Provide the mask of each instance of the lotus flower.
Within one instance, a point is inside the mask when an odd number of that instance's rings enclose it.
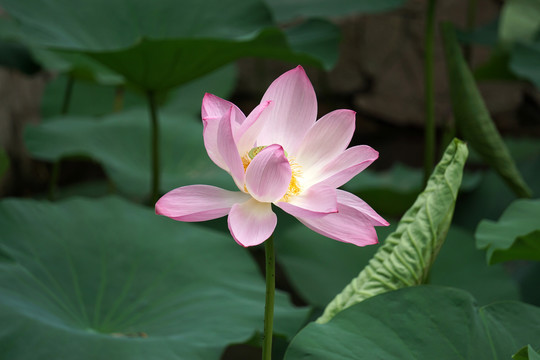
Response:
[[[203,134],[206,150],[213,162],[231,175],[239,191],[230,191],[207,185],[194,185],[177,188],[164,195],[156,204],[156,213],[180,221],[193,222],[210,220],[228,215],[228,227],[235,241],[244,247],[258,245],[270,237],[277,225],[277,216],[272,210],[272,204],[291,214],[310,229],[332,239],[361,246],[378,243],[374,226],[387,226],[387,222],[362,200],[349,192],[337,189],[363,170],[378,158],[378,152],[365,145],[347,148],[355,129],[355,112],[351,110],[335,110],[316,121],[317,105],[315,92],[303,68],[299,66],[282,75],[271,84],[259,105],[246,117],[237,106],[214,95],[206,94],[202,101]]]

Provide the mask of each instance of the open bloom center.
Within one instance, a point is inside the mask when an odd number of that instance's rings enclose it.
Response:
[[[288,152],[284,151],[284,154],[288,161],[290,165],[292,172],[291,180],[288,187],[287,191],[283,197],[278,201],[288,201],[293,197],[299,195],[303,190],[301,185],[302,175],[302,169],[300,165],[296,162],[294,158],[288,156]],[[251,162],[266,146],[258,146],[253,148],[248,152],[242,156],[242,161],[245,172]],[[248,192],[247,188],[245,185],[244,188],[245,192]]]

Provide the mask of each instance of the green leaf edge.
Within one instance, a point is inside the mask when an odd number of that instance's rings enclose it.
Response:
[[[512,356],[512,359],[517,360],[540,360],[540,353],[534,350],[534,349],[530,344],[526,346],[525,346]]]
[[[540,238],[540,225],[535,229],[521,229],[521,232],[514,232],[512,241],[510,241],[505,246],[499,247],[488,240],[484,240],[485,237],[490,237],[489,233],[493,231],[497,231],[497,228],[503,228],[507,227],[508,222],[515,218],[514,212],[516,208],[527,207],[532,208],[535,204],[540,202],[540,199],[517,199],[504,211],[498,221],[494,221],[485,219],[480,222],[475,233],[477,248],[486,250],[487,263],[491,265],[507,261],[516,260],[533,260],[540,261],[540,245],[537,244],[537,239]]]
[[[350,284],[328,304],[322,316],[317,319],[317,323],[327,323],[339,312],[370,297],[393,290],[416,285],[423,283],[427,277],[432,264],[445,240],[451,221],[458,192],[461,183],[463,170],[468,154],[467,144],[458,139],[454,139],[449,145],[429,179],[425,189],[418,197],[415,202],[403,216],[394,232],[386,238],[384,245],[380,247],[368,264]],[[428,231],[422,231],[421,224],[428,224]]]
[[[446,59],[448,79],[452,105],[457,127],[466,141],[470,143],[471,147],[479,153],[485,162],[489,165],[498,173],[517,196],[527,198],[532,197],[532,191],[525,182],[492,120],[475,82],[474,77],[462,54],[453,25],[449,23],[443,23],[441,27]],[[463,107],[468,101],[471,106]]]

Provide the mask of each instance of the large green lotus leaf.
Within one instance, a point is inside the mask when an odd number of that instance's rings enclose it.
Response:
[[[262,329],[265,291],[264,281],[251,257],[228,236],[190,224],[176,222],[154,214],[153,210],[132,204],[118,198],[91,200],[75,198],[60,203],[14,200],[5,200],[0,205],[0,248],[12,261],[0,261],[0,319],[2,326],[0,333],[0,358],[13,360],[52,359],[217,359],[228,344],[245,342]],[[276,333],[291,336],[301,325],[307,311],[292,307],[283,293],[278,292],[275,325]]]
[[[534,347],[540,346],[540,308],[514,301],[497,302],[486,306],[478,306],[474,298],[468,293],[457,289],[425,285],[416,287],[402,289],[373,297],[340,313],[327,324],[310,323],[292,341],[285,356],[286,360],[308,359],[359,360],[413,360],[424,359],[453,360],[457,359],[478,360],[508,359],[525,344],[530,344]]]
[[[333,1],[325,0],[264,0],[270,7],[277,20],[281,22],[286,22],[298,18],[320,17],[339,16],[347,16],[353,13],[375,13],[387,11],[401,7],[406,2],[403,0],[377,0],[379,1],[363,0],[352,1],[342,0]]]
[[[498,172],[512,190],[520,197],[531,197],[531,190],[523,179],[493,122],[477,87],[473,76],[463,56],[452,25],[445,23],[442,28],[442,32],[444,41],[448,76],[453,110],[458,130],[469,144],[481,155],[485,162]]]
[[[420,284],[426,281],[432,265],[446,237],[451,221],[456,200],[462,177],[463,169],[468,153],[466,145],[458,139],[454,139],[448,146],[442,158],[433,171],[424,190],[413,204],[402,217],[395,231],[387,237],[384,243],[362,271],[327,305],[323,314],[317,321],[323,323],[327,322],[338,313],[349,307],[370,297],[389,291]]]
[[[137,106],[146,105],[146,100],[141,93],[133,91],[131,88],[107,86],[74,79],[68,112],[71,115],[84,115],[99,116],[114,112],[118,95],[118,90],[122,92],[121,98],[122,108],[126,109]],[[203,95],[207,92],[223,97],[228,97],[234,88],[237,72],[234,66],[228,65],[202,77],[173,89],[164,100],[164,110],[171,112],[199,114]],[[61,114],[68,79],[68,75],[61,75],[47,84],[42,100],[42,118],[46,121],[50,118]]]
[[[229,98],[235,88],[238,74],[237,67],[232,63],[204,76],[182,85],[172,90],[166,99],[163,109],[171,113],[191,113],[199,115],[201,111],[202,100],[206,92],[225,98]]]
[[[321,60],[308,54],[310,46],[306,47],[296,43],[291,47],[285,33],[274,26],[270,11],[261,0],[236,1],[232,0],[189,1],[162,0],[149,2],[145,0],[132,0],[120,1],[98,0],[83,4],[69,0],[55,0],[36,6],[33,0],[4,0],[2,5],[10,15],[20,22],[22,34],[37,46],[85,53],[143,89],[155,91],[166,90],[196,78],[240,57],[249,56],[272,57],[306,64],[332,66],[327,55]],[[323,28],[331,31],[334,41],[329,42],[323,37],[326,52],[320,50],[318,43],[315,47],[316,54],[337,52],[337,28],[326,23]],[[306,31],[313,33],[313,23]]]
[[[94,82],[106,85],[119,85],[125,82],[122,76],[106,67],[97,61],[87,55],[76,53],[63,52],[34,47],[32,51],[34,58],[45,68],[53,72],[60,73],[68,73],[75,78],[86,81]]]
[[[300,24],[302,30],[308,31],[308,36],[304,38],[293,32],[296,36],[295,40],[303,40],[312,41],[311,34],[320,32],[317,28],[323,27],[322,31],[329,30],[326,37],[321,38],[323,44],[295,44],[299,49],[298,53],[292,50],[284,33],[276,28],[270,28],[266,29],[253,39],[240,41],[216,39],[191,39],[157,40],[144,39],[136,45],[127,49],[112,52],[92,53],[91,56],[125,77],[132,83],[151,91],[167,90],[206,74],[238,58],[251,56],[278,59],[309,65],[331,68],[337,58],[337,48],[338,32],[336,27],[321,20],[305,26]],[[312,47],[317,54],[323,54],[324,58],[320,60],[315,58],[306,51]]]
[[[88,80],[110,85],[123,83],[124,79],[119,75],[87,56],[79,53],[64,53],[44,48],[34,43],[32,38],[28,38],[22,29],[20,24],[9,17],[0,17],[0,38],[6,39],[11,47],[15,47],[16,52],[12,52],[8,64],[17,61],[17,67],[26,72],[32,74],[43,68],[53,72],[68,73],[72,76],[81,79]]]
[[[11,17],[19,21],[22,33],[35,43],[48,47],[97,52],[114,51],[127,48],[141,42],[143,38],[150,39],[225,39],[234,40],[244,37],[252,37],[263,28],[273,25],[269,11],[262,1],[250,0],[239,2],[231,0],[212,0],[205,2],[190,0],[180,2],[172,0],[159,0],[151,2],[144,0],[129,0],[119,1],[97,0],[90,2],[76,2],[69,0],[52,0],[36,6],[33,0],[2,0],[2,6]]]
[[[490,264],[517,259],[536,260],[540,261],[540,199],[526,200],[515,200],[505,211],[497,222],[489,220],[484,220],[479,224],[475,235],[478,247],[487,250],[487,259]]]
[[[522,78],[529,80],[535,85],[537,89],[540,89],[540,69],[537,67],[540,60],[540,40],[533,43],[520,43],[514,45],[511,52],[510,67],[512,71]]]
[[[98,119],[86,117],[67,116],[51,120],[38,126],[26,128],[25,143],[33,157],[53,162],[71,156],[87,156],[101,163],[107,174],[121,191],[134,197],[141,198],[148,194],[150,179],[150,127],[147,110],[143,109],[134,109]],[[190,114],[179,114],[173,115],[162,112],[160,120],[160,148],[162,176],[160,190],[164,192],[179,186],[193,184],[208,184],[235,189],[231,176],[215,165],[208,157],[203,142],[201,121]]]
[[[291,283],[305,301],[312,305],[322,308],[332,300],[336,293],[343,289],[358,272],[366,266],[377,250],[377,245],[362,248],[337,242],[315,233],[299,224],[291,227],[277,236],[277,258]],[[488,266],[485,262],[484,253],[476,249],[473,234],[465,229],[451,226],[445,242],[430,272],[430,284],[451,286],[467,290],[483,304],[499,300],[519,300],[517,284],[507,274],[502,265]],[[395,225],[387,227],[376,227],[379,239],[383,239],[395,229]]]
[[[44,91],[41,103],[41,109],[42,121],[47,122],[62,114],[62,112],[69,81],[72,81],[70,99],[66,114],[73,115],[99,116],[111,113],[115,110],[115,102],[118,91],[123,92],[122,97],[122,108],[128,108],[146,105],[146,99],[139,93],[126,89],[113,86],[108,86],[102,85],[92,82],[82,81],[64,74],[57,77],[48,82]]]

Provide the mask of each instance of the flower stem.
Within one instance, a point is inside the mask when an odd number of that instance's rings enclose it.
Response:
[[[435,142],[435,110],[434,87],[434,50],[435,6],[436,0],[429,0],[426,19],[425,36],[424,77],[425,79],[425,108],[426,112],[425,135],[424,160],[424,183],[425,185],[433,169],[434,164]]]
[[[154,91],[148,91],[147,96],[150,114],[151,126],[151,168],[152,172],[151,179],[151,199],[153,205],[157,202],[159,195],[160,172],[159,155],[159,123],[157,105]]]
[[[275,256],[273,235],[265,241],[266,265],[266,294],[265,305],[264,326],[264,330],[262,352],[262,360],[271,360],[272,345],[273,325],[274,304],[275,286]]]
[[[61,165],[61,159],[57,159],[53,164],[51,172],[51,176],[49,182],[48,200],[53,201],[56,199],[56,192],[57,186]],[[73,91],[74,81],[74,76],[71,74],[69,74],[67,80],[61,107],[60,115],[67,115],[68,113],[72,95]]]
[[[61,110],[61,115],[65,115],[68,113],[71,100],[71,98],[73,91],[74,80],[74,76],[70,74],[71,75],[68,75],[66,86],[64,91],[64,95]]]
[[[113,112],[118,112],[122,110],[124,106],[125,89],[123,85],[119,85],[116,87],[115,94],[113,108]]]

